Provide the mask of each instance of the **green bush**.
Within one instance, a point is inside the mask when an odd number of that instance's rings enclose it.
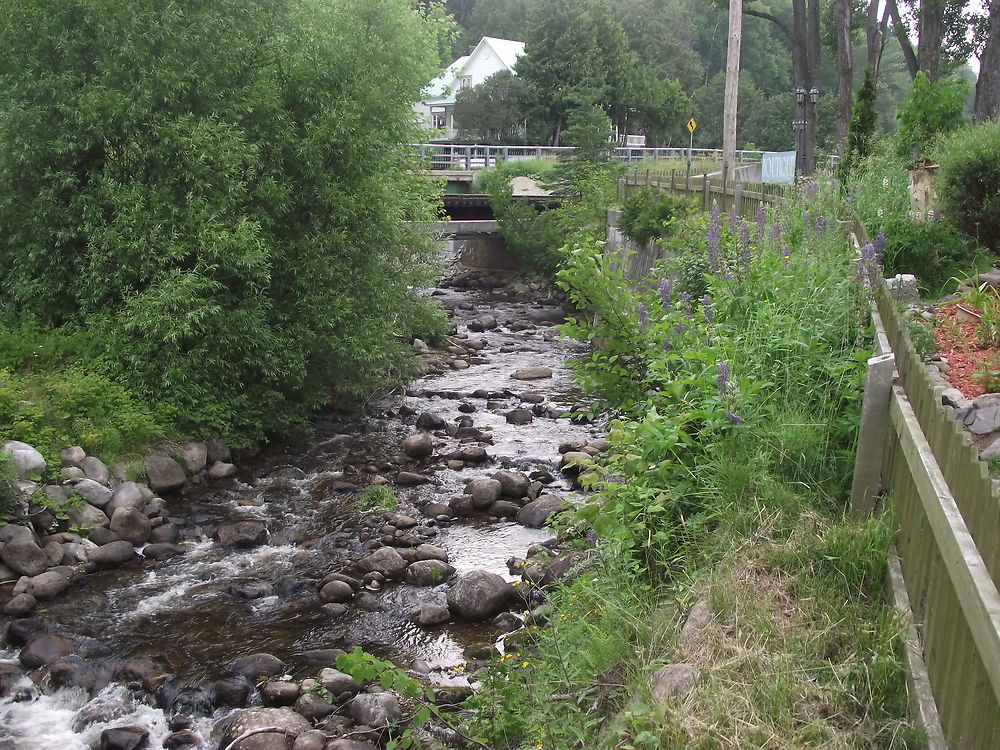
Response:
[[[944,141],[937,155],[940,170],[938,192],[944,217],[966,234],[994,251],[1000,251],[1000,121],[993,120],[958,132]]]
[[[638,190],[627,195],[622,208],[618,226],[631,240],[642,245],[655,238],[667,236],[673,233],[675,223],[691,212],[692,205],[689,200],[668,195],[658,190]]]
[[[883,257],[884,273],[888,277],[901,273],[910,273],[916,276],[921,289],[932,296],[938,294],[948,286],[949,280],[967,275],[976,264],[978,255],[976,245],[949,223],[940,221],[915,222],[907,217],[895,216],[879,224],[869,224],[869,231],[881,231],[885,237],[885,248]]]
[[[425,297],[410,297],[402,312],[402,329],[407,340],[418,338],[433,346],[441,344],[451,329],[452,325],[445,310],[433,298]]]
[[[965,122],[965,103],[969,84],[963,79],[955,77],[941,79],[937,82],[931,82],[924,71],[919,71],[914,80],[912,88],[906,97],[897,115],[899,126],[896,136],[897,152],[903,158],[920,156],[926,154],[938,136],[960,128]]]
[[[19,495],[16,470],[9,456],[5,453],[0,453],[0,526],[9,521]]]
[[[147,401],[162,403],[168,423],[243,443],[300,422],[309,409],[336,395],[362,396],[402,376],[411,357],[403,342],[408,289],[430,283],[429,262],[439,251],[426,228],[435,218],[435,185],[417,174],[415,154],[398,146],[418,139],[410,105],[437,71],[438,34],[444,28],[402,0],[361,3],[279,0],[194,0],[177,5],[145,0],[130,3],[127,12],[103,0],[24,0],[0,16],[0,89],[0,258],[0,297],[15,314],[57,328],[69,323],[88,333],[108,378]]]

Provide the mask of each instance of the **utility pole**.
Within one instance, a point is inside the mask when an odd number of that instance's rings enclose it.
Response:
[[[729,28],[727,56],[726,82],[724,104],[723,143],[723,179],[725,185],[734,176],[736,143],[736,128],[742,25],[742,0],[729,0]]]

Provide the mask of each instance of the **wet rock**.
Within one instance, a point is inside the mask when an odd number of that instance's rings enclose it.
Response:
[[[44,474],[46,469],[46,461],[40,452],[32,446],[20,441],[8,440],[0,448],[0,452],[6,453],[20,478],[30,478],[31,476]]]
[[[402,450],[408,455],[413,458],[419,459],[429,457],[433,452],[433,442],[430,435],[425,432],[420,432],[409,436],[403,441]]]
[[[411,615],[411,619],[417,624],[423,626],[433,626],[447,623],[451,618],[451,612],[447,606],[433,604],[422,607]]]
[[[536,366],[520,369],[514,372],[511,377],[518,380],[532,380],[549,378],[553,376],[553,371],[546,367]]]
[[[83,497],[89,504],[99,508],[105,507],[111,500],[113,496],[113,491],[92,479],[86,478],[78,482],[74,487],[74,491]]]
[[[418,417],[416,421],[416,425],[418,429],[431,431],[436,430],[441,430],[445,428],[446,424],[445,420],[441,417],[430,412],[423,412]]]
[[[326,750],[378,750],[378,746],[369,742],[342,738],[334,740],[326,746]]]
[[[205,469],[208,461],[208,444],[198,441],[192,441],[182,444],[178,451],[177,456],[181,461],[188,474],[197,474]]]
[[[324,750],[326,747],[326,736],[323,731],[316,729],[312,729],[298,735],[295,739],[292,746],[292,750]]]
[[[495,317],[491,315],[482,314],[467,323],[467,327],[470,331],[477,332],[482,332],[488,330],[493,330],[498,327],[498,323]]]
[[[6,543],[0,551],[0,559],[12,570],[23,575],[32,576],[38,575],[50,567],[50,560],[43,550],[29,537],[14,539]]]
[[[459,405],[458,410],[463,413],[472,413],[476,412],[476,408],[472,403],[464,402]]]
[[[80,467],[84,472],[87,478],[106,485],[110,481],[111,475],[109,469],[100,459],[92,456],[88,456],[80,463]]]
[[[432,586],[440,584],[455,572],[455,568],[448,563],[433,559],[414,562],[406,568],[405,579],[409,584],[420,586]]]
[[[156,492],[164,492],[175,491],[183,487],[187,481],[187,477],[183,469],[174,459],[162,452],[153,452],[144,457],[144,464],[150,487]]]
[[[342,581],[335,580],[327,583],[319,590],[319,599],[325,603],[331,602],[336,603],[350,602],[354,595],[354,591],[350,585]]]
[[[454,370],[464,370],[469,369],[470,365],[469,361],[462,359],[456,359],[450,362],[450,367]]]
[[[522,621],[518,616],[511,612],[502,612],[492,620],[491,625],[495,628],[504,632],[509,632],[517,629],[522,626]]]
[[[450,507],[444,503],[434,502],[430,502],[422,507],[421,511],[424,515],[432,518],[436,518],[442,515],[450,515]]]
[[[78,446],[71,446],[60,451],[59,456],[61,463],[65,466],[74,466],[79,467],[86,457],[86,453],[82,447]]]
[[[212,684],[209,691],[213,705],[217,707],[241,707],[246,705],[250,694],[251,688],[250,684],[242,677],[218,680]]]
[[[474,515],[476,511],[473,501],[472,496],[467,494],[463,494],[450,499],[449,506],[451,513],[460,517],[468,517]]]
[[[234,464],[221,461],[217,461],[212,463],[208,470],[207,475],[210,479],[219,480],[231,478],[237,475],[238,469]]]
[[[22,593],[15,596],[3,606],[3,610],[4,614],[15,617],[23,617],[30,614],[35,610],[37,603],[35,597],[27,593]]]
[[[533,420],[533,415],[530,410],[522,408],[516,408],[509,411],[504,415],[506,420],[509,424],[520,425],[530,424]]]
[[[299,687],[297,683],[289,681],[271,680],[266,683],[261,690],[262,697],[266,705],[274,707],[287,706],[294,704],[299,695]]]
[[[322,613],[331,620],[336,620],[346,615],[349,610],[344,604],[332,602],[323,605],[319,608]]]
[[[407,563],[397,551],[391,547],[382,547],[358,561],[359,567],[365,571],[377,572],[389,579],[401,576],[407,567]]]
[[[171,523],[163,523],[151,529],[149,542],[154,543],[176,543],[179,539],[179,531],[177,526]]]
[[[252,683],[256,683],[261,677],[273,677],[282,673],[284,669],[284,662],[269,653],[259,652],[239,658],[229,667],[229,672],[235,676],[242,677]]]
[[[28,583],[25,593],[37,599],[46,599],[53,598],[67,589],[71,585],[70,577],[63,572],[53,571],[45,572],[31,578]]]
[[[502,484],[496,479],[481,478],[472,480],[465,486],[465,494],[471,495],[473,506],[477,509],[485,509],[500,497],[502,490]]]
[[[551,515],[563,509],[565,505],[562,499],[552,495],[544,495],[522,507],[517,515],[517,522],[530,528],[540,528]]]
[[[9,623],[6,633],[6,639],[9,646],[22,646],[39,637],[52,632],[53,624],[48,620],[41,617],[29,617],[13,620]]]
[[[303,692],[297,700],[294,707],[296,712],[311,722],[314,722],[324,718],[334,712],[334,707],[322,697],[318,694],[313,692]]]
[[[507,500],[498,500],[490,505],[487,512],[492,516],[503,518],[511,518],[516,517],[521,509],[521,506],[514,502]]]
[[[67,514],[69,522],[73,527],[81,528],[94,529],[100,527],[107,527],[110,523],[110,519],[106,513],[93,505],[86,503],[79,507],[69,510]]]
[[[449,562],[449,554],[444,548],[434,545],[424,543],[417,546],[414,552],[416,560],[438,560],[445,562]]]
[[[429,481],[427,477],[413,472],[401,471],[396,475],[396,484],[402,487],[412,487],[424,484]]]
[[[147,558],[155,560],[161,560],[184,552],[184,548],[176,544],[162,542],[147,544],[142,551],[142,555]]]
[[[145,750],[149,749],[148,731],[140,726],[125,726],[107,729],[101,732],[99,750]]]
[[[62,636],[50,633],[33,638],[19,653],[18,658],[22,665],[29,668],[35,668],[43,666],[71,653],[72,649],[69,643]]]
[[[204,746],[200,736],[190,729],[183,730],[175,731],[168,735],[163,741],[163,747],[169,750],[198,750]]]
[[[504,579],[494,573],[478,570],[464,574],[449,591],[447,597],[449,609],[455,614],[467,620],[479,621],[490,619],[507,607],[513,597],[513,589]]]
[[[350,712],[356,722],[376,728],[382,728],[398,723],[403,716],[397,698],[393,693],[386,691],[375,693],[361,693],[355,696],[350,705]]]
[[[345,693],[355,694],[361,689],[361,685],[351,676],[336,669],[330,668],[326,668],[321,670],[317,678],[319,683],[334,696],[338,697]]]
[[[458,706],[473,695],[473,691],[471,687],[458,685],[451,685],[435,688],[434,693],[434,701],[437,706],[446,707]]]
[[[123,540],[119,540],[110,542],[92,551],[89,556],[91,562],[103,566],[115,566],[126,562],[134,558],[136,553],[133,546],[130,542]]]
[[[141,512],[133,508],[118,508],[111,517],[110,529],[122,539],[136,545],[144,544],[149,539],[151,531],[150,520]]]
[[[291,744],[288,740],[312,729],[309,721],[299,714],[288,708],[262,708],[242,710],[233,716],[222,733],[218,747],[222,750],[242,735],[252,730],[273,727],[281,731],[254,735],[240,742],[238,750],[288,750]]]
[[[486,449],[481,446],[468,446],[461,449],[459,453],[460,460],[473,464],[479,464],[487,462],[490,459]]]
[[[387,523],[399,529],[408,529],[417,526],[419,522],[415,519],[402,513],[392,512],[384,514]]]
[[[147,657],[136,657],[127,661],[122,667],[120,671],[120,677],[126,680],[133,681],[138,681],[143,679],[156,672],[158,668],[155,662]]]
[[[334,665],[337,658],[345,653],[342,649],[310,649],[302,652],[295,657],[304,664],[311,666],[318,666],[322,667]]]
[[[676,664],[668,664],[657,671],[652,677],[652,697],[656,702],[664,703],[673,698],[680,698],[687,694],[694,685],[699,675],[699,669],[689,664],[680,663]]]
[[[227,523],[220,526],[217,531],[217,537],[220,544],[227,547],[246,548],[263,544],[267,538],[267,528],[263,522],[253,521],[240,521],[233,523]]]
[[[521,498],[527,496],[530,483],[529,479],[524,473],[505,470],[500,470],[493,474],[492,478],[500,482],[501,488],[501,496],[508,498]]]

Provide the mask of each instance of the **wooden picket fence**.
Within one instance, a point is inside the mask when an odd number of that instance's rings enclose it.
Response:
[[[914,706],[928,731],[929,747],[957,750],[996,750],[1000,744],[1000,500],[988,472],[953,410],[942,405],[942,387],[933,382],[908,336],[905,323],[884,281],[873,310],[880,354],[870,360],[852,501],[859,516],[871,511],[879,484],[891,495],[898,527],[896,542],[898,560],[893,559],[889,571],[902,580],[896,597],[910,631],[906,647]],[[921,694],[920,681],[925,676],[931,694]]]
[[[708,212],[714,203],[718,203],[723,214],[734,214],[753,220],[760,204],[776,204],[794,189],[790,186],[747,182],[726,182],[720,177],[707,174],[689,175],[678,170],[672,170],[666,173],[647,170],[641,172],[637,170],[621,179],[619,192],[623,194],[630,189],[654,187],[669,194],[697,200],[702,211]]]

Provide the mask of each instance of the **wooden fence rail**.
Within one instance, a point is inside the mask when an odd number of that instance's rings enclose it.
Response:
[[[668,173],[649,170],[636,171],[622,179],[622,191],[627,192],[629,188],[654,187],[673,195],[697,200],[702,210],[708,212],[716,201],[724,214],[734,214],[750,219],[754,218],[760,204],[775,204],[781,201],[792,188],[788,186],[750,182],[725,183],[720,177],[707,174],[690,175],[678,170],[672,170]]]
[[[940,724],[924,713],[932,748],[949,746],[955,750],[996,750],[1000,745],[1000,592],[1000,503],[987,470],[951,409],[942,405],[941,388],[932,382],[907,333],[892,295],[884,283],[872,313],[878,330],[885,330],[880,349],[889,348],[868,363],[872,368],[887,354],[896,362],[896,382],[880,396],[867,392],[858,451],[881,453],[878,468],[882,484],[893,500],[898,528],[896,543],[903,583],[919,643],[909,645],[922,657]],[[865,461],[857,462],[853,502],[859,512],[865,512],[871,501],[864,488],[871,484],[858,474],[867,470]],[[872,430],[882,428],[881,446],[872,446]]]

